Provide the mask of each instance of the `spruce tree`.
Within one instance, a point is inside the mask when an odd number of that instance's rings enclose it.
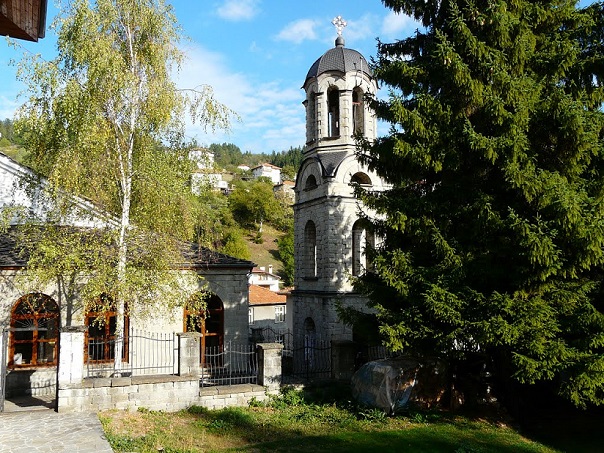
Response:
[[[373,269],[355,284],[368,295],[379,317],[384,342],[394,350],[439,356],[450,363],[477,363],[475,378],[486,369],[501,382],[554,383],[559,392],[579,406],[604,403],[604,291],[602,287],[604,256],[604,98],[603,5],[599,3],[580,9],[573,1],[425,0],[384,0],[384,4],[398,13],[409,14],[423,25],[412,37],[391,43],[378,42],[378,55],[372,67],[381,86],[389,90],[389,98],[371,100],[378,117],[392,125],[388,134],[373,143],[363,143],[358,156],[392,185],[392,189],[378,195],[358,189],[360,198],[379,215],[373,226],[384,241],[374,250]]]

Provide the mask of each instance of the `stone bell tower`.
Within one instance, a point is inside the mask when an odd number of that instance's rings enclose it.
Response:
[[[354,195],[351,183],[356,183],[379,191],[383,186],[381,179],[360,163],[355,156],[356,147],[355,135],[361,134],[368,140],[376,139],[376,120],[366,103],[365,94],[376,94],[377,85],[366,60],[358,51],[347,48],[341,31],[346,24],[339,16],[333,21],[338,33],[335,45],[314,62],[307,73],[303,86],[306,96],[303,103],[306,109],[306,143],[303,161],[298,171],[295,189],[294,219],[295,253],[295,288],[292,292],[293,326],[295,340],[314,338],[322,340],[352,340],[353,332],[338,319],[336,308],[337,303],[366,311],[366,299],[353,291],[349,277],[362,274],[368,265],[364,250],[368,245],[374,245],[374,240],[359,215],[361,207]]]

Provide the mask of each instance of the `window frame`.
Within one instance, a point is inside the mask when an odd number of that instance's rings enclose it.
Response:
[[[115,360],[114,355],[114,347],[117,336],[115,331],[112,332],[112,325],[111,318],[117,319],[118,314],[113,305],[109,310],[103,311],[86,311],[84,322],[85,327],[84,352],[84,357],[85,363],[111,363]],[[124,315],[124,335],[122,353],[122,363],[128,363],[129,359],[129,330],[130,324],[128,315]],[[102,340],[103,349],[101,358],[90,358],[90,341]],[[91,328],[103,330],[102,336],[90,338],[90,332]]]
[[[8,368],[11,369],[48,367],[57,366],[58,362],[58,353],[60,318],[60,310],[57,302],[49,296],[41,293],[30,293],[19,298],[12,307],[10,318],[9,355]],[[15,363],[15,355],[20,352],[15,353],[15,346],[31,344],[31,358],[29,363]],[[29,309],[32,313],[17,313],[18,309],[25,304],[27,304],[32,297],[42,300],[44,311],[39,311],[30,303]],[[49,332],[48,328],[39,329],[42,320],[47,320],[44,324],[48,323],[48,321],[54,320],[55,328],[55,336],[49,337],[41,337],[39,332]],[[43,345],[51,345],[52,361],[43,361],[37,357]],[[31,338],[17,338],[19,332],[31,332]],[[27,324],[32,327],[18,327]]]
[[[278,305],[280,306],[275,306],[275,323],[281,323],[285,322],[286,311],[286,307],[282,305]]]

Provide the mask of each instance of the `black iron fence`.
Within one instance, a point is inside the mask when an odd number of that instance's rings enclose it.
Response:
[[[301,379],[305,380],[328,379],[332,376],[332,365],[331,361],[332,353],[332,346],[330,341],[324,341],[311,338],[307,338],[299,344],[288,350],[284,349],[282,361],[284,379]]]
[[[258,375],[258,360],[255,345],[236,344],[228,343],[219,347],[207,347],[203,353],[202,361],[201,382],[201,387],[224,385],[245,384],[243,383],[256,384]]]
[[[295,340],[291,331],[287,330],[276,330],[270,327],[260,329],[253,329],[251,339],[255,343],[278,343],[283,344],[282,361],[282,382],[291,382],[299,380],[304,380],[323,379],[331,377],[331,342],[322,340],[310,335]]]
[[[301,380],[327,379],[332,377],[332,341],[321,339],[314,335],[306,335],[302,338],[295,338],[290,330],[276,330],[270,327],[252,329],[251,338],[251,343],[279,343],[284,345],[282,360],[282,382],[295,382]],[[370,346],[362,344],[355,344],[355,369],[370,361],[389,358],[395,355],[383,346],[377,345]]]
[[[86,377],[111,377],[118,374],[131,376],[157,374],[177,374],[177,356],[178,356],[176,335],[172,333],[161,333],[147,332],[135,329],[130,329],[126,337],[87,338],[85,357],[85,369]],[[121,361],[116,369],[115,358],[117,342],[121,342]]]

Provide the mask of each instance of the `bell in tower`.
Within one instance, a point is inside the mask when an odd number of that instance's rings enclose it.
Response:
[[[356,157],[358,135],[370,141],[376,138],[376,120],[365,99],[367,95],[376,95],[377,85],[367,61],[358,51],[346,47],[342,31],[346,24],[339,15],[333,21],[337,31],[335,46],[326,52],[312,64],[304,81],[306,117],[306,143],[303,160],[296,179],[294,211],[294,230],[295,288],[290,296],[293,316],[294,341],[303,342],[340,340],[353,340],[353,329],[339,320],[336,308],[338,304],[368,312],[365,298],[352,290],[351,278],[370,270],[371,265],[367,257],[367,249],[375,246],[376,239],[362,213],[364,209],[354,194],[353,185],[358,184],[373,190],[380,190],[385,187],[380,178],[359,162]]]

